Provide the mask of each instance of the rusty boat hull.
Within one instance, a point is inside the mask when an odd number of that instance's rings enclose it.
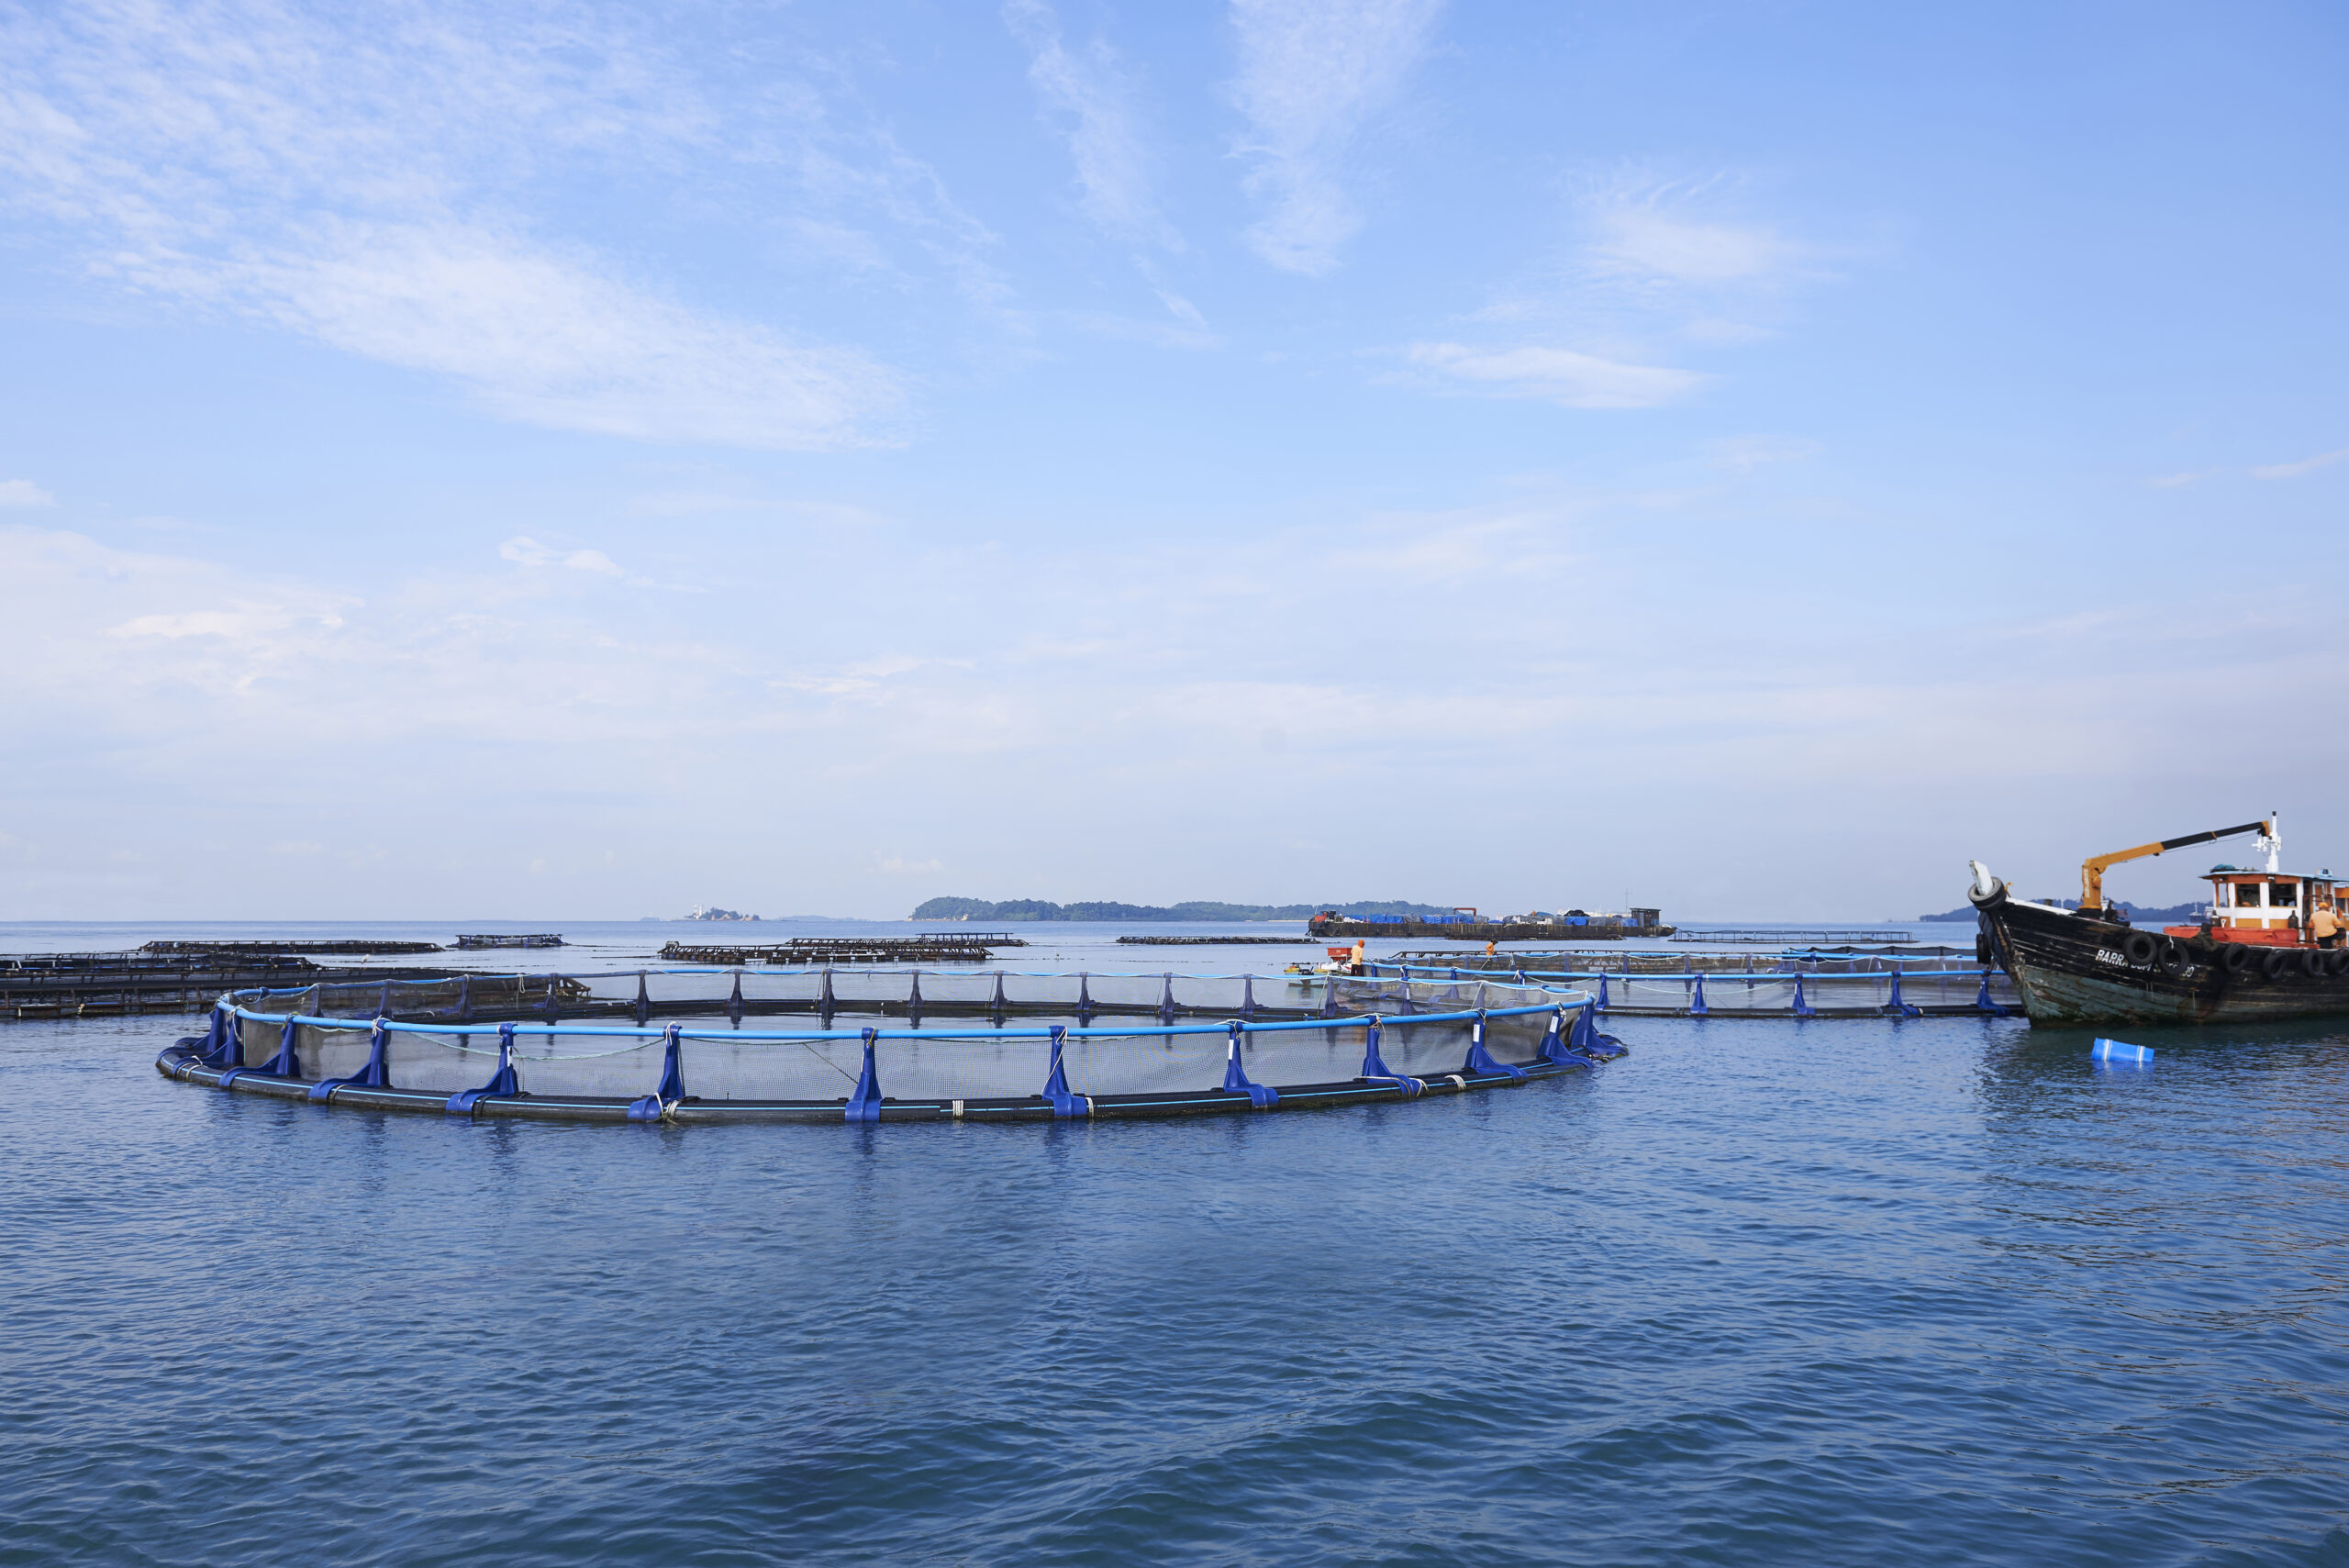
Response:
[[[1988,896],[1973,896],[1987,956],[2007,970],[2034,1026],[2076,1027],[2121,1024],[2230,1023],[2349,1014],[2349,950],[2231,942],[2143,930],[2016,898],[1998,885]]]

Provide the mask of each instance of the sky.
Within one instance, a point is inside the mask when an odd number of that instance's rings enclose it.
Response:
[[[1678,919],[1884,920],[1956,906],[1975,856],[2031,895],[2075,893],[2083,855],[2282,812],[2288,867],[2349,866],[2349,14],[2329,4],[1604,5],[1341,0],[351,6],[95,1],[0,10],[0,919],[634,917],[693,906],[897,918],[930,895],[1168,902],[1402,898],[1498,910],[1653,905]],[[2167,904],[2243,845],[2115,871],[2114,896]]]

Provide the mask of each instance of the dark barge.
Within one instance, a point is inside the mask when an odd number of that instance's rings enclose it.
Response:
[[[1317,915],[1308,923],[1307,939],[1314,940],[1353,938],[1440,940],[1464,942],[1572,942],[1662,939],[1673,936],[1676,928],[1661,922],[1658,909],[1633,909],[1627,915],[1586,915],[1575,911],[1549,919],[1477,920],[1471,910],[1463,912],[1470,917],[1424,920],[1399,917],[1349,918],[1329,910]]]
[[[719,946],[671,941],[663,946],[659,956],[668,962],[729,966],[809,966],[907,962],[922,963],[985,963],[993,948],[1027,947],[1026,941],[1003,932],[953,932],[895,937],[805,938],[755,946]]]
[[[2282,872],[2277,864],[2278,836],[2273,819],[2174,840],[2092,859],[2083,866],[2083,897],[2077,910],[2018,897],[1977,861],[1968,895],[1977,913],[1984,949],[2013,979],[2027,1014],[2035,1025],[2086,1026],[2121,1023],[2229,1023],[2349,1013],[2349,949],[2342,946],[2336,885],[2329,873],[2313,876]],[[2269,853],[2264,870],[2219,864],[2204,876],[2213,886],[2213,900],[2198,923],[2140,931],[2102,897],[2101,873],[2109,864],[2254,830]]]

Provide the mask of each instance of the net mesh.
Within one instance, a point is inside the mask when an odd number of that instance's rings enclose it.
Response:
[[[1533,1008],[1532,1013],[1487,1018],[1485,1047],[1497,1062],[1534,1062],[1558,1008],[1581,1003],[1580,994],[1488,976],[1456,981],[1334,978],[1304,985],[1242,976],[1042,975],[1010,972],[633,972],[560,980],[555,1008],[636,1007],[641,988],[648,1024],[544,1022],[545,976],[496,985],[331,986],[250,995],[238,1024],[244,1065],[257,1068],[277,1057],[285,1010],[330,1018],[337,1004],[352,1005],[353,1018],[296,1025],[295,1075],[311,1080],[356,1077],[370,1062],[373,1018],[385,1016],[384,1073],[392,1087],[444,1095],[486,1085],[496,1071],[501,1032],[495,1021],[433,1024],[430,1014],[457,1015],[499,999],[531,1009],[510,1026],[514,1064],[520,1089],[529,1095],[629,1100],[657,1093],[666,1068],[665,1021],[678,1027],[678,1065],[685,1096],[700,1102],[841,1102],[854,1093],[864,1060],[860,1018],[873,1020],[874,1070],[883,1096],[906,1101],[1028,1099],[1041,1094],[1053,1067],[1052,1024],[1063,1027],[1061,1063],[1070,1092],[1091,1096],[1194,1094],[1222,1087],[1232,1041],[1230,1028],[1201,1027],[1201,1013],[1241,1020],[1240,1062],[1248,1080],[1273,1086],[1349,1083],[1364,1066],[1367,1014],[1380,1016],[1383,1059],[1393,1071],[1419,1078],[1462,1072],[1468,1056],[1475,1009]],[[758,1004],[826,1012],[806,1027],[708,1018],[734,1006],[737,979],[745,1019]],[[1344,1020],[1308,1027],[1245,1024],[1257,1014]],[[992,1022],[918,1023],[921,1011],[997,1015]],[[1095,1022],[1100,1017],[1154,1019],[1158,1029]],[[1007,1022],[1002,1014],[1016,1004],[1028,1013]]]

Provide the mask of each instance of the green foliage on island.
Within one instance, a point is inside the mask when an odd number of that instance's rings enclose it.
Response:
[[[1452,913],[1448,908],[1399,901],[1367,901],[1270,906],[1204,901],[1186,902],[1169,906],[1140,906],[1116,902],[1080,902],[1064,905],[1037,900],[990,901],[960,897],[937,897],[923,902],[912,912],[911,919],[1022,923],[1053,921],[1242,922],[1308,919],[1327,909],[1347,916],[1388,915],[1423,917]]]

